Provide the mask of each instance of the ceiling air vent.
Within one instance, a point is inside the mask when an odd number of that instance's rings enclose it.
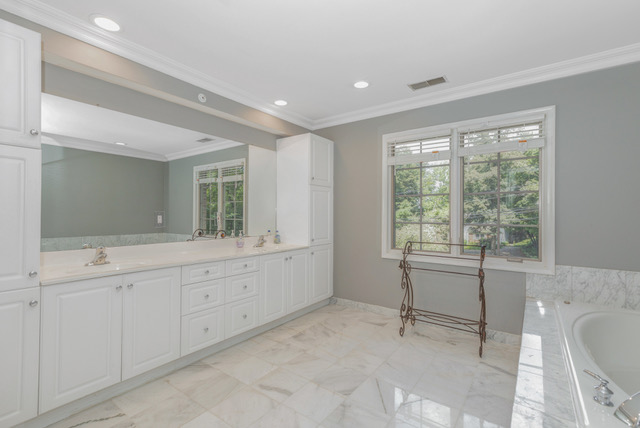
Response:
[[[212,138],[207,137],[205,138],[201,138],[203,139],[196,140],[196,142],[203,143],[207,143],[215,140]]]
[[[414,91],[428,87],[440,84],[445,83],[447,82],[446,78],[443,76],[424,81],[411,84],[407,85]]]

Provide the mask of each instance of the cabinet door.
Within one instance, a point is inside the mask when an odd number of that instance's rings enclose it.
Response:
[[[32,287],[39,285],[38,273],[40,262],[40,222],[41,154],[40,150],[0,145],[0,238],[0,291]]]
[[[309,254],[308,250],[289,253],[287,262],[288,282],[287,286],[288,290],[288,313],[296,311],[305,307],[309,304]]]
[[[37,416],[39,341],[40,307],[40,289],[36,287],[29,289],[0,293],[0,342],[2,346],[0,353],[0,426],[12,426]]]
[[[258,304],[258,297],[253,297],[230,303],[225,305],[225,338],[229,338],[258,326]]]
[[[180,267],[123,275],[123,282],[124,287],[123,310],[122,369],[122,378],[125,380],[178,358],[180,354]]]
[[[0,144],[7,144],[31,147],[40,147],[39,131],[40,127],[41,65],[40,58],[41,51],[40,34],[0,19],[0,56],[2,63],[0,70]]]
[[[109,277],[42,287],[42,328],[40,390],[40,413],[42,413],[119,382],[121,378],[122,294],[121,276]]]
[[[320,245],[332,243],[333,231],[333,209],[332,205],[333,201],[332,192],[331,188],[312,186],[311,189],[310,240],[310,245]]]
[[[310,270],[311,292],[310,303],[314,303],[333,296],[333,292],[332,245],[322,246],[323,247],[312,248],[310,252]]]
[[[195,351],[212,345],[223,340],[225,332],[224,323],[225,311],[225,307],[219,307],[214,309],[202,311],[182,317],[181,352],[182,356],[186,355]]]
[[[311,135],[311,171],[310,184],[329,187],[332,185],[333,171],[333,143],[329,140],[319,137],[315,135]]]
[[[289,266],[287,262],[288,255],[277,254],[261,257],[260,266],[261,283],[260,296],[260,323],[263,324],[279,318],[287,314],[286,300],[287,298],[285,265]]]

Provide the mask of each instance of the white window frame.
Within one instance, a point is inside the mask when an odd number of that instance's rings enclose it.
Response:
[[[242,176],[243,188],[243,232],[246,236],[247,220],[247,211],[246,200],[247,196],[246,177],[246,157],[232,160],[225,161],[204,165],[194,166],[193,171],[193,229],[195,230],[200,228],[199,221],[199,213],[200,209],[199,202],[199,188],[198,175],[200,171],[216,169],[222,169],[235,166],[242,165],[244,172]],[[219,228],[224,226],[224,216],[222,216],[222,225],[218,225]],[[219,188],[219,201],[222,197],[222,193]],[[219,203],[219,209],[223,210],[224,202],[221,207]],[[220,180],[220,175],[218,183],[223,183],[224,179]],[[236,182],[240,180],[232,180]]]
[[[382,140],[382,258],[400,260],[402,256],[402,250],[393,248],[393,185],[391,173],[391,165],[388,161],[387,146],[398,141],[406,141],[451,133],[450,188],[450,217],[451,243],[461,243],[462,225],[462,212],[461,202],[462,196],[461,171],[463,159],[460,153],[459,132],[470,128],[511,125],[521,121],[536,120],[543,118],[546,137],[544,146],[541,150],[540,187],[540,202],[541,206],[539,223],[541,246],[541,260],[526,260],[510,261],[504,258],[486,256],[484,268],[517,272],[555,274],[555,105],[541,108],[439,125],[383,135]],[[440,264],[477,267],[477,261],[421,256],[419,261]],[[459,247],[452,246],[452,255],[459,255]]]

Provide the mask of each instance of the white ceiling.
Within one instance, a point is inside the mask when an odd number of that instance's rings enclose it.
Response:
[[[60,145],[88,150],[159,160],[170,160],[231,147],[243,144],[205,134],[83,103],[43,93],[42,98],[42,131],[45,136],[43,143]],[[207,137],[215,139],[211,142],[201,143],[196,141]],[[116,146],[115,142],[123,142],[126,146]]]
[[[243,103],[312,129],[568,75],[640,60],[640,0],[518,0],[430,0],[193,0],[181,2],[149,0],[47,0],[43,3],[32,0],[0,0],[0,6],[76,37],[85,30],[85,40],[182,79]],[[90,14],[105,14],[120,23],[123,31],[113,34],[95,30],[88,24]],[[449,83],[413,92],[406,85],[444,75]],[[358,91],[351,85],[358,80],[368,80],[372,86]],[[275,99],[285,99],[290,103],[285,107],[273,106]]]

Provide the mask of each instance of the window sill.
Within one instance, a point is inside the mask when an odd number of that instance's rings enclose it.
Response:
[[[496,270],[523,273],[530,273],[555,275],[555,264],[546,265],[541,262],[528,261],[524,260],[522,263],[516,262],[509,262],[505,259],[497,259],[486,257],[483,266],[484,270]],[[411,262],[455,266],[477,268],[479,260],[470,258],[469,261],[458,259],[448,259],[439,257],[421,256],[409,256],[408,260]],[[387,259],[398,260],[402,259],[402,250],[388,250],[382,252],[382,258]]]

